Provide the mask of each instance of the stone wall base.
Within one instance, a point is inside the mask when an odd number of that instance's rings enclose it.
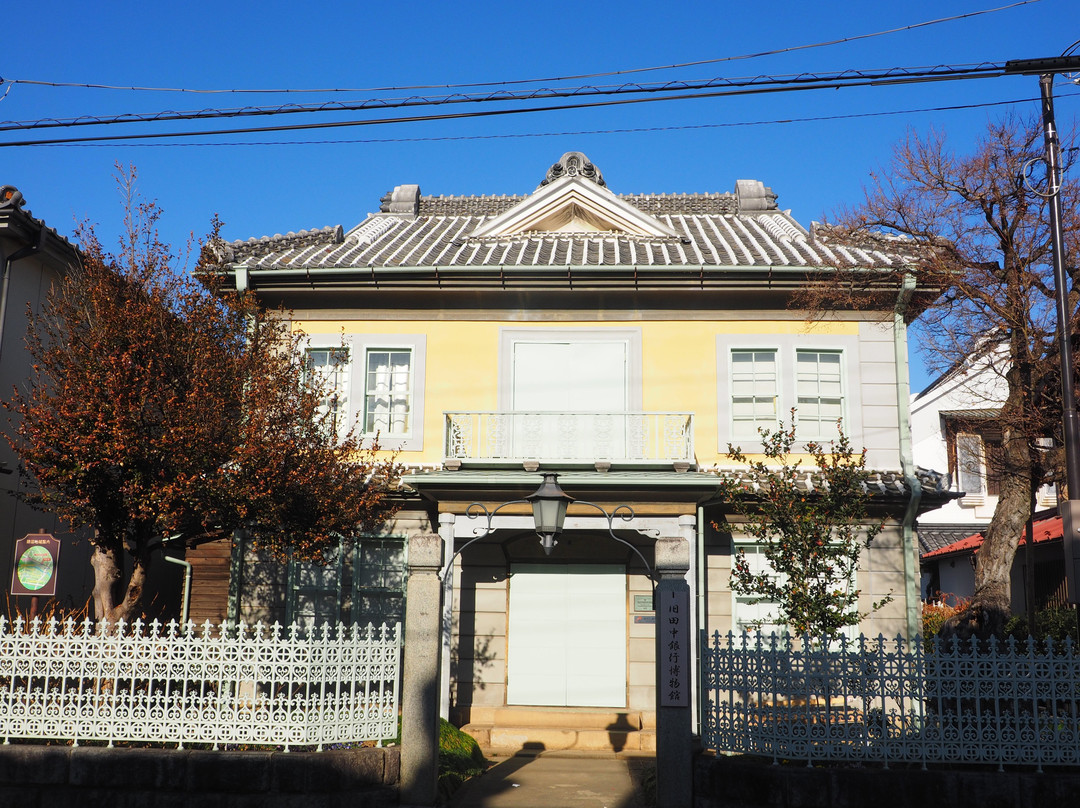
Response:
[[[193,805],[292,808],[299,806],[349,806],[353,808],[381,808],[398,804],[399,750],[372,748],[318,752],[229,752],[194,750],[15,745],[0,746],[0,804],[28,808],[79,808],[92,806],[168,808]]]
[[[697,758],[695,772],[695,808],[770,808],[774,806],[798,806],[802,808],[909,808],[913,806],[947,806],[951,808],[1040,808],[1080,804],[1080,772],[1047,770],[1042,774],[1029,771],[996,771],[991,767],[937,768],[924,771],[918,767],[809,767],[793,763],[779,765],[743,758],[705,755]]]

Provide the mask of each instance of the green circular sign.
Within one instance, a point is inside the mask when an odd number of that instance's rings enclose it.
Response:
[[[48,549],[39,545],[29,547],[23,552],[17,563],[17,577],[20,584],[28,590],[35,591],[44,587],[52,577],[54,569],[54,560]]]

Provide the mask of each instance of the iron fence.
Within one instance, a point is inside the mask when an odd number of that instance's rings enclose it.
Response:
[[[1080,655],[1072,641],[932,641],[862,637],[853,643],[831,648],[794,637],[748,633],[715,634],[704,642],[702,661],[707,704],[704,725],[705,744],[714,750],[763,755],[778,760],[933,763],[958,763],[1035,766],[1080,764]]]
[[[323,749],[325,745],[375,741],[396,736],[399,701],[400,625],[367,626],[325,625],[309,631],[301,626],[228,624],[124,623],[0,619],[0,735],[6,744],[12,739],[56,739],[73,741],[144,742],[185,745],[261,745]]]

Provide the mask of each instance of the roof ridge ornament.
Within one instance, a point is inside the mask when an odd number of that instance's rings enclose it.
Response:
[[[600,170],[581,152],[572,151],[564,153],[558,162],[554,163],[548,170],[545,178],[537,188],[543,187],[560,178],[578,176],[591,180],[601,187],[607,187]]]

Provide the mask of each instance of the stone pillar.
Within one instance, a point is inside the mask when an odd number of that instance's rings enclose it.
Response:
[[[433,806],[437,797],[441,625],[441,599],[442,585],[439,574],[442,563],[441,538],[436,534],[419,534],[409,538],[402,696],[402,727],[400,769],[400,805],[405,806]]]
[[[693,799],[692,766],[692,717],[694,701],[692,696],[690,668],[694,657],[692,646],[690,593],[686,578],[689,567],[690,544],[684,538],[661,538],[656,542],[654,567],[658,580],[654,604],[656,617],[657,779],[657,808],[690,808]]]

